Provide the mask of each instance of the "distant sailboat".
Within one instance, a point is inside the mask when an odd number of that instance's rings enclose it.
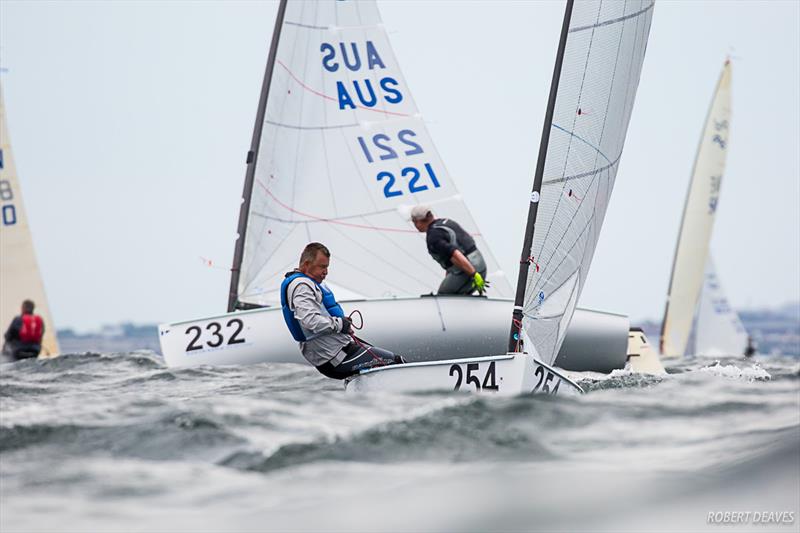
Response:
[[[41,315],[45,324],[45,330],[40,357],[56,356],[59,352],[55,327],[51,317],[43,284],[36,259],[32,238],[22,199],[21,191],[12,155],[6,120],[6,112],[3,100],[2,90],[0,87],[0,326],[4,332],[14,317],[20,314],[21,303],[26,299],[33,300],[36,306],[35,313]]]
[[[714,356],[736,356],[743,355],[748,345],[748,334],[739,316],[729,303],[715,269],[713,261],[710,255],[706,267],[705,277],[697,312],[694,329],[694,347],[692,351],[695,355]]]
[[[725,352],[729,355],[742,355],[747,345],[747,336],[738,317],[728,304],[716,275],[709,250],[715,216],[718,205],[727,154],[731,116],[731,64],[726,61],[719,79],[704,128],[687,196],[673,265],[660,341],[661,355],[667,357],[680,357],[690,350],[689,342],[693,327],[695,332],[695,353],[712,353]],[[732,336],[723,342],[720,337],[733,332]]]
[[[654,1],[604,2],[600,0],[575,2],[568,0],[565,13],[539,151],[521,257],[508,349],[506,354],[462,360],[428,362],[372,368],[352,378],[347,389],[356,391],[389,390],[467,389],[495,394],[514,394],[540,392],[551,394],[580,391],[580,387],[553,366],[587,277],[621,158],[644,59],[653,12]],[[591,114],[582,113],[582,109],[593,109]]]
[[[245,364],[267,362],[304,362],[285,328],[279,302],[279,288],[285,272],[297,266],[300,251],[311,240],[327,244],[333,255],[328,282],[348,312],[356,308],[364,313],[366,338],[414,360],[495,353],[505,348],[512,291],[438,153],[406,83],[374,1],[282,1],[279,7],[247,164],[226,314],[159,326],[163,357],[170,366]],[[420,204],[432,205],[436,215],[455,219],[472,235],[487,261],[491,297],[423,296],[438,287],[444,272],[426,253],[424,236],[415,230],[408,219],[411,207]],[[624,366],[629,323],[626,316],[578,309],[565,346],[571,368],[608,371]],[[581,122],[597,121],[601,114],[579,115]],[[564,200],[577,205],[578,184],[575,196]]]

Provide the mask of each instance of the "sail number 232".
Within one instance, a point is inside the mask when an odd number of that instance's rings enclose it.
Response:
[[[200,340],[203,335],[203,331],[200,326],[190,326],[185,330],[185,334],[191,337],[191,338],[186,348],[186,352],[203,349],[204,345],[212,348],[216,348],[225,344],[232,345],[246,342],[247,341],[239,336],[243,329],[243,323],[241,319],[236,318],[228,321],[225,328],[218,322],[211,322],[205,326],[205,330],[210,334],[211,338],[204,343]]]

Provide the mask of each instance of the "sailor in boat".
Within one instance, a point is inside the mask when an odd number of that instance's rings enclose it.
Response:
[[[351,318],[347,317],[331,291],[323,281],[327,277],[330,260],[330,252],[323,244],[314,242],[307,245],[301,255],[298,268],[286,274],[281,286],[281,302],[284,319],[294,339],[298,341],[302,355],[325,376],[335,379],[342,379],[358,374],[360,370],[385,365],[403,363],[403,359],[389,351],[371,345],[355,336]]]
[[[748,336],[747,341],[747,345],[744,352],[744,356],[747,357],[752,357],[756,352],[756,348],[753,341],[752,336]]]
[[[486,263],[473,238],[455,221],[445,218],[435,218],[430,207],[426,205],[417,205],[411,211],[411,221],[419,232],[425,232],[428,251],[435,261],[446,271],[446,275],[439,287],[438,294],[470,295],[476,291],[482,296],[489,285],[486,279]]]
[[[30,300],[24,300],[21,307],[21,315],[15,316],[4,335],[5,343],[3,347],[3,354],[15,360],[37,357],[41,350],[41,343],[45,327],[41,316],[34,314],[35,304]]]

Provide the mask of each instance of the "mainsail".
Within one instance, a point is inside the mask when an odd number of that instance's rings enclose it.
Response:
[[[709,255],[706,267],[703,285],[695,323],[695,346],[694,353],[698,355],[721,356],[742,356],[748,344],[748,335],[737,313],[730,305],[717,275],[711,255]]]
[[[424,238],[409,222],[409,210],[416,204],[431,205],[437,216],[453,218],[472,234],[486,258],[493,296],[511,296],[511,290],[437,152],[395,58],[374,0],[356,1],[283,1],[279,9],[248,165],[236,252],[233,266],[229,310],[250,305],[269,305],[279,301],[278,288],[285,272],[296,266],[300,252],[309,241],[320,241],[332,249],[332,266],[328,280],[339,296],[382,297],[416,296],[436,289],[444,272],[427,256]]]
[[[660,349],[663,356],[682,356],[685,352],[703,281],[709,246],[723,177],[728,144],[731,115],[731,64],[726,61],[719,79],[700,143],[688,192],[675,254],[661,334]]]
[[[622,2],[584,1],[574,3],[570,0],[567,6],[534,182],[526,238],[522,254],[514,323],[509,348],[518,348],[519,328],[523,329],[542,361],[552,363],[557,355],[586,279],[617,172],[641,72],[653,13],[654,0],[635,0]]]
[[[1,89],[0,92],[0,325],[4,332],[15,315],[20,314],[21,303],[26,299],[33,300],[36,305],[35,312],[41,316],[45,323],[45,332],[42,344],[42,355],[55,355],[59,352],[54,325],[52,321],[36,259],[31,234],[12,155],[6,121],[6,114]]]

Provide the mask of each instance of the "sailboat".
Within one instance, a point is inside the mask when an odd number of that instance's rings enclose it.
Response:
[[[709,250],[715,216],[719,200],[728,147],[731,118],[731,64],[727,59],[720,75],[704,128],[689,187],[673,264],[660,340],[660,350],[663,357],[679,357],[690,351],[712,355],[742,355],[747,345],[747,334],[734,310],[729,306],[717,276]],[[696,346],[692,349],[689,343],[693,329]]]
[[[55,329],[48,306],[44,287],[37,263],[32,237],[22,198],[21,190],[13,159],[7,125],[6,113],[1,87],[0,90],[0,326],[5,330],[15,316],[20,314],[21,303],[28,298],[36,304],[35,313],[41,316],[45,324],[45,330],[41,345],[40,357],[48,357],[58,355],[59,349]]]
[[[285,327],[279,304],[279,288],[285,272],[297,266],[300,252],[309,241],[326,243],[333,256],[327,281],[348,314],[357,308],[365,318],[364,335],[371,341],[417,361],[498,353],[507,347],[507,315],[513,310],[512,290],[439,155],[402,74],[374,1],[281,1],[278,11],[247,164],[226,314],[159,325],[162,352],[169,366],[250,364],[264,362],[304,362]],[[426,253],[424,237],[409,222],[410,209],[422,203],[432,206],[436,216],[453,218],[472,235],[486,258],[492,298],[423,295],[439,285],[444,273]],[[578,309],[564,345],[563,365],[578,370],[608,371],[625,365],[629,321],[625,315]],[[568,327],[566,319],[559,344]],[[587,113],[580,120],[594,121]],[[577,203],[577,195],[564,201]]]
[[[700,356],[709,356],[714,357],[743,355],[748,346],[748,334],[737,312],[733,309],[728,300],[715,269],[713,259],[710,254],[706,266],[703,285],[697,311],[694,329],[694,348],[691,353]]]
[[[471,390],[496,394],[546,393],[550,394],[581,393],[581,388],[564,373],[553,366],[586,279],[617,172],[641,72],[654,6],[653,0],[617,2],[567,0],[564,18],[541,140],[522,249],[513,316],[509,316],[510,330],[507,353],[460,360],[422,362],[373,368],[353,377],[345,387],[354,391],[414,391],[434,389]]]

